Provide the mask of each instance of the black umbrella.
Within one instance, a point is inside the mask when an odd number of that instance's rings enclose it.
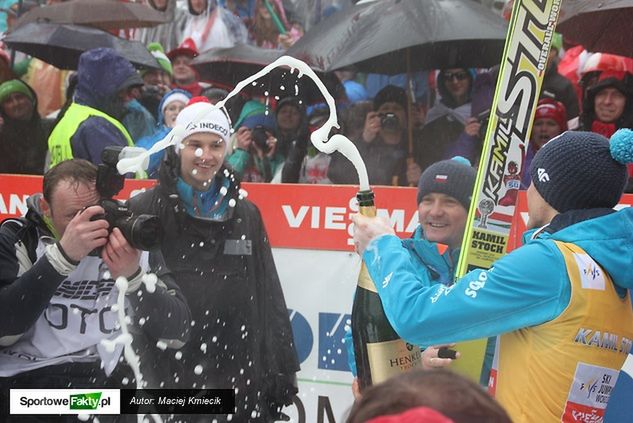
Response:
[[[564,0],[560,15],[560,19],[557,31],[561,33],[567,41],[584,46],[589,52],[605,52],[624,56],[633,57],[633,35],[629,29],[633,18],[633,0]]]
[[[58,4],[35,8],[24,14],[16,23],[17,27],[32,22],[39,22],[88,25],[94,27],[104,29],[117,29],[143,27],[150,27],[167,22],[166,15],[148,6],[138,3],[132,3],[115,0],[71,0]]]
[[[473,0],[366,0],[337,13],[318,24],[288,50],[287,54],[302,60],[323,71],[335,70],[354,64],[360,71],[387,74],[395,74],[424,69],[436,69],[454,67],[489,67],[500,62],[506,35],[506,24],[504,20]]]
[[[236,86],[239,82],[258,72],[284,54],[284,50],[268,49],[246,45],[237,45],[231,48],[216,48],[205,51],[193,60],[192,65],[198,72],[202,80],[232,88]],[[312,80],[308,78],[298,78],[297,73],[291,74],[288,68],[282,67],[274,70],[248,87],[246,94],[253,96],[267,96],[281,98],[288,96],[295,96],[310,104],[324,101],[319,90]],[[334,74],[321,72],[317,74],[328,90],[336,99],[345,91]]]
[[[143,44],[137,41],[126,40],[112,35],[99,29],[81,26],[44,23],[29,23],[13,31],[2,40],[12,48],[30,55],[61,69],[77,69],[79,57],[84,51],[99,47],[110,47],[138,67],[160,69],[159,64]]]

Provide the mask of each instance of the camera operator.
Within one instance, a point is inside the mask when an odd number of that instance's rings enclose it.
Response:
[[[407,151],[407,99],[404,89],[392,85],[388,85],[376,94],[373,104],[373,111],[369,112],[366,117],[361,139],[354,141],[366,165],[370,184],[375,185],[405,185],[417,183],[420,175],[419,168],[414,172],[408,172],[406,161]],[[334,184],[358,184],[357,176],[350,162],[339,153],[334,153],[329,167],[328,176]]]
[[[254,101],[248,101],[245,106],[235,126],[237,130],[234,142],[235,149],[227,159],[228,162],[244,182],[271,182],[276,175],[281,169],[284,158],[277,150],[276,125],[275,120],[270,114],[266,114],[266,106]]]
[[[59,163],[43,176],[43,193],[28,197],[28,213],[23,218],[5,220],[0,227],[0,389],[17,388],[80,388],[116,386],[115,378],[131,375],[127,366],[119,364],[123,347],[118,344],[113,351],[104,346],[101,341],[114,339],[121,333],[115,305],[118,297],[117,278],[124,277],[129,281],[125,301],[127,314],[133,319],[130,332],[135,333],[133,346],[141,356],[141,369],[149,387],[158,387],[158,370],[168,372],[155,358],[157,341],[161,340],[171,348],[181,348],[186,340],[190,324],[190,313],[184,297],[159,258],[152,259],[151,267],[157,277],[156,290],[148,290],[142,281],[150,267],[148,254],[133,248],[118,227],[110,227],[100,203],[102,195],[96,189],[97,167],[85,160],[73,159]]]

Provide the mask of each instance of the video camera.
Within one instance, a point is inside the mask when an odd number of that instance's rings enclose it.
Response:
[[[108,222],[110,231],[116,227],[120,229],[123,235],[133,248],[144,250],[149,250],[158,245],[162,238],[163,233],[158,216],[145,214],[134,215],[125,204],[112,198],[123,188],[125,177],[118,173],[117,165],[123,147],[115,146],[109,146],[104,149],[101,156],[102,162],[98,167],[96,182],[96,188],[102,199],[99,204],[104,210],[104,214],[94,216],[92,220],[104,219]],[[100,251],[96,250],[90,255],[99,255]]]

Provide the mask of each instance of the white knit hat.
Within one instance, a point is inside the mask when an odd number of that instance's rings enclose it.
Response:
[[[178,115],[176,119],[176,127],[184,128],[183,136],[181,142],[192,134],[199,133],[211,133],[219,135],[225,141],[225,147],[228,149],[229,140],[231,127],[227,116],[224,111],[208,103],[202,102],[198,102],[185,107]],[[180,148],[177,145],[176,151],[179,152]]]

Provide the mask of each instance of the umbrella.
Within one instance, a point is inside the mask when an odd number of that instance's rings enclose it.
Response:
[[[365,0],[326,19],[314,27],[288,50],[287,54],[302,60],[323,71],[335,70],[354,64],[360,71],[387,74],[395,74],[418,70],[457,67],[489,67],[500,62],[506,36],[506,24],[503,19],[478,3],[470,0]]]
[[[26,13],[16,22],[17,28],[29,22],[41,22],[88,25],[102,29],[117,29],[155,26],[166,22],[166,16],[160,12],[140,3],[131,3],[115,0],[72,0],[49,6],[35,8]]]
[[[60,69],[76,69],[82,52],[99,47],[110,47],[138,67],[160,69],[157,61],[142,43],[119,38],[99,29],[81,26],[44,23],[28,23],[18,28],[5,37],[3,41],[12,48],[38,58]]]
[[[284,54],[283,50],[261,48],[245,44],[239,44],[230,48],[212,48],[202,53],[193,60],[192,65],[198,72],[203,80],[219,82],[234,86],[240,81],[245,79],[259,71],[267,65],[273,62]]]
[[[268,49],[246,45],[237,45],[230,48],[216,48],[208,50],[202,53],[193,60],[192,65],[198,72],[202,80],[231,87],[261,70],[284,54],[284,50]],[[248,94],[252,96],[268,96],[280,98],[288,96],[296,96],[309,104],[313,104],[324,101],[318,88],[310,78],[298,78],[297,73],[291,74],[288,68],[284,67],[273,70],[248,88]],[[317,74],[328,90],[336,99],[344,90],[339,80],[334,74],[321,72]]]
[[[566,41],[583,45],[589,52],[605,52],[624,56],[633,57],[633,37],[628,29],[633,21],[633,0],[564,0],[557,31],[563,34]]]

